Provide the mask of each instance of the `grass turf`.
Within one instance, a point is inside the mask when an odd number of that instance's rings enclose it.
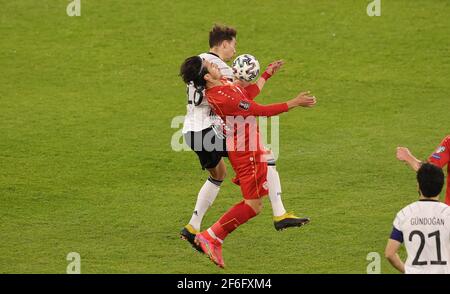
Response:
[[[66,256],[71,251],[80,252],[82,273],[366,273],[368,252],[382,253],[396,212],[416,198],[416,185],[413,173],[395,159],[395,146],[406,145],[421,158],[428,156],[448,131],[450,54],[449,2],[443,0],[383,1],[381,17],[367,17],[367,1],[282,1],[229,1],[219,4],[201,1],[128,1],[118,2],[81,0],[81,17],[68,17],[65,12],[68,1],[33,1],[17,0],[1,2],[0,41],[0,273],[64,273],[67,265]],[[283,186],[283,198],[287,209],[311,216],[312,222],[307,227],[279,232],[274,231],[268,200],[262,214],[232,234],[224,246],[225,270],[218,269],[178,239],[178,232],[189,219],[197,193],[206,178],[193,152],[173,152],[169,143],[176,129],[170,127],[173,117],[185,114],[185,89],[177,74],[180,63],[187,57],[208,50],[207,33],[215,22],[233,25],[238,29],[238,54],[250,53],[258,57],[262,66],[282,57],[287,64],[266,86],[258,101],[268,103],[291,98],[301,90],[310,89],[320,101],[314,109],[298,109],[280,117],[280,157],[277,163]],[[233,172],[228,164],[229,175],[214,205],[205,218],[204,225],[210,224],[241,197],[238,188],[230,182]],[[396,272],[382,259],[382,273]]]

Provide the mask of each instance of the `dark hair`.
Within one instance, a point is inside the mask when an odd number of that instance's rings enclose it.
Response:
[[[236,38],[237,32],[234,28],[215,24],[211,31],[209,33],[209,44],[210,48],[220,45],[223,41],[227,40],[228,41],[232,41],[234,37],[235,38]]]
[[[419,188],[423,196],[428,197],[434,197],[439,195],[442,190],[444,182],[444,174],[441,168],[429,163],[424,163],[419,169],[417,173],[417,180],[419,184]]]
[[[193,82],[196,88],[204,88],[206,85],[206,81],[204,77],[208,72],[207,68],[203,64],[203,59],[198,56],[193,56],[188,58],[183,62],[181,66],[179,75],[182,77],[183,81],[187,84]]]

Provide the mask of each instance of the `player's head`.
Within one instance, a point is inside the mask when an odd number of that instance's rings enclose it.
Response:
[[[236,45],[236,38],[237,32],[234,28],[225,26],[218,25],[216,24],[209,33],[209,43],[210,49],[214,49],[214,50],[219,52],[221,57],[225,61],[230,61],[237,51],[235,49]]]
[[[419,186],[419,192],[425,197],[435,197],[439,195],[443,187],[444,181],[444,174],[441,168],[429,163],[424,163],[419,169],[417,173],[417,179]]]
[[[217,66],[217,65],[205,60],[198,56],[193,56],[186,59],[182,64],[180,68],[180,75],[185,83],[189,84],[189,83],[193,82],[196,88],[205,88],[207,84],[207,80],[211,82],[216,80],[220,80],[221,76],[220,71]]]

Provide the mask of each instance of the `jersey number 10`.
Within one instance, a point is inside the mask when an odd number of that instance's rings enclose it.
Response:
[[[195,90],[192,96],[193,96],[193,99],[191,101],[190,88],[188,84],[187,86],[187,92],[188,104],[195,104],[193,105],[198,106],[202,103],[204,96],[203,91],[205,90],[202,88],[195,89]]]

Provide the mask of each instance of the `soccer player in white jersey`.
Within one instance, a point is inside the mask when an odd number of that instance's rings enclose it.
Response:
[[[222,157],[227,157],[226,142],[220,131],[222,122],[212,111],[206,99],[204,89],[196,88],[192,83],[187,86],[187,113],[184,121],[183,132],[186,142],[198,156],[202,168],[207,170],[210,176],[199,191],[193,215],[188,223],[181,231],[181,237],[191,243],[197,250],[202,251],[194,242],[195,236],[200,230],[202,220],[206,212],[212,204],[218,194],[221,185],[226,175],[226,166]],[[225,63],[232,59],[236,52],[236,30],[230,27],[215,25],[209,33],[209,40],[210,52],[198,55],[204,59],[217,65],[222,75],[233,82],[233,70]],[[278,231],[290,227],[299,227],[309,222],[309,218],[300,218],[291,213],[286,212],[281,197],[281,188],[280,179],[276,168],[274,159],[269,159],[267,176],[269,191],[269,197],[273,212],[274,226]],[[272,76],[282,65],[280,60],[270,65],[255,84],[261,89],[268,78]]]
[[[442,190],[444,182],[444,174],[441,168],[429,163],[424,163],[418,170],[417,177],[419,192],[419,200],[403,208],[397,215],[393,223],[393,229],[385,250],[385,256],[393,266],[402,273],[413,274],[450,274],[450,210],[449,206],[443,203],[439,202],[439,195]],[[397,251],[403,242],[407,252],[407,258],[404,264],[397,253]]]

